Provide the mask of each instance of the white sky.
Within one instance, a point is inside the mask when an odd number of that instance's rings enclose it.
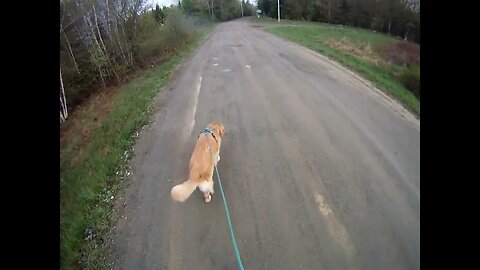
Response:
[[[175,3],[175,6],[178,2],[178,0],[151,0],[151,1],[153,4],[154,7],[157,2],[160,7],[165,6],[170,6],[170,5]]]

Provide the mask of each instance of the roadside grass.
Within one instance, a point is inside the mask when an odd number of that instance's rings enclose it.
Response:
[[[215,25],[211,24],[197,30],[195,36],[160,65],[138,73],[134,79],[117,89],[110,89],[92,98],[79,108],[75,112],[61,127],[60,176],[60,245],[61,269],[81,268],[94,269],[110,269],[105,259],[109,254],[111,231],[111,222],[116,219],[113,209],[117,194],[128,184],[129,173],[126,166],[135,137],[135,130],[147,123],[150,113],[149,107],[153,98],[168,81],[176,66],[191,54],[205,36],[214,29]]]
[[[363,76],[374,83],[377,87],[398,100],[416,115],[420,115],[420,73],[418,67],[420,59],[419,45],[399,40],[384,34],[370,31],[365,29],[313,22],[283,20],[279,23],[269,18],[261,17],[252,19],[253,23],[263,24],[267,27],[266,31],[285,38],[318,52],[338,62]]]

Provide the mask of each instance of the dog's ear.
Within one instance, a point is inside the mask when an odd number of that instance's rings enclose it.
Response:
[[[225,133],[225,130],[223,124],[220,124],[219,133],[221,137],[223,137]]]
[[[225,129],[223,124],[220,122],[216,121],[209,124],[216,130],[217,130],[220,136],[223,137],[225,133]]]

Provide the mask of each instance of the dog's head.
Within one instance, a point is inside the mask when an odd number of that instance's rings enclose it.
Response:
[[[222,139],[225,134],[225,128],[223,124],[217,121],[214,121],[207,126],[211,128],[212,128],[216,131],[217,131],[220,137],[221,137]]]

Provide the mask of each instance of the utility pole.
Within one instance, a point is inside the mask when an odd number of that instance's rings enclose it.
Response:
[[[280,7],[279,0],[277,0],[278,15],[278,22],[280,22]]]
[[[241,15],[243,18],[243,0],[240,0],[241,8]]]

